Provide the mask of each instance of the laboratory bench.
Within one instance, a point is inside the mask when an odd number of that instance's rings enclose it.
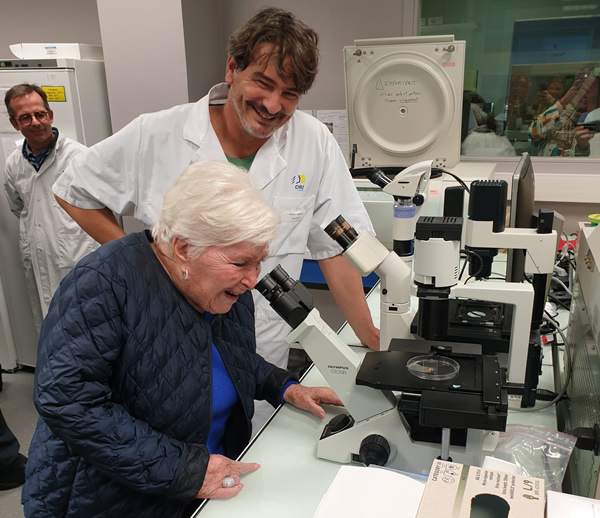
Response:
[[[344,410],[336,407],[325,407],[326,415],[323,421],[290,405],[281,405],[237,460],[245,462],[257,462],[262,466],[257,472],[242,476],[243,490],[233,499],[205,501],[194,516],[202,518],[239,516],[263,518],[267,517],[305,518],[312,517],[324,495],[336,476],[341,464],[318,458],[316,454],[318,440],[325,424]],[[556,415],[554,406],[535,412],[519,412],[520,397],[509,397],[508,424],[528,424],[556,430]],[[554,380],[550,347],[545,347],[542,373],[538,388],[554,391]],[[364,355],[368,350],[361,346],[350,326],[345,324],[338,333],[341,339],[353,348],[357,354]],[[316,367],[312,365],[301,380],[303,384],[309,386],[327,386],[327,382]],[[379,287],[375,286],[366,297],[375,325],[379,326]],[[537,401],[536,406],[543,406],[545,401]]]

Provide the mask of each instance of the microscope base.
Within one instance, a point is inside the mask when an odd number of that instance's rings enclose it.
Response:
[[[359,450],[363,439],[371,435],[379,435],[385,438],[390,446],[390,453],[389,458],[385,466],[394,469],[417,474],[428,474],[432,464],[441,454],[441,444],[437,444],[413,441],[410,437],[408,425],[396,408],[384,413],[354,424],[349,428],[328,437],[320,437],[317,448],[317,457],[341,463],[360,462]],[[466,447],[450,446],[449,455],[453,461],[468,465],[481,466],[484,457],[492,453],[498,441],[499,433],[472,429],[468,431]]]

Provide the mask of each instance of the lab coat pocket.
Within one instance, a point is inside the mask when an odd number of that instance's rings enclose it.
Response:
[[[278,228],[274,239],[270,246],[270,256],[278,256],[295,253],[304,254],[306,247],[311,225],[312,216],[316,197],[312,195],[300,198],[282,197],[274,197],[273,202],[273,209],[281,217],[281,223]]]

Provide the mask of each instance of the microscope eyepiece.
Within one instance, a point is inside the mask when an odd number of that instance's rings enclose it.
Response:
[[[387,185],[392,181],[388,178],[386,174],[380,168],[374,168],[366,173],[366,177],[374,184],[378,186],[383,189]]]
[[[291,278],[287,272],[280,266],[282,265],[278,265],[271,271],[270,275],[273,280],[279,284],[283,290],[287,292],[293,287],[296,282],[293,278]]]
[[[345,250],[347,249],[358,236],[356,230],[340,215],[328,225],[324,229],[327,234],[334,240]]]
[[[279,285],[276,280],[274,280],[270,274],[267,274],[256,284],[255,289],[258,291],[270,302],[277,299],[282,294],[283,290]]]
[[[307,314],[314,308],[313,304],[312,295],[302,284],[290,277],[282,267],[278,264],[270,273],[266,275],[256,284],[255,289],[261,293],[268,301],[271,306],[290,326],[295,328],[305,319]]]

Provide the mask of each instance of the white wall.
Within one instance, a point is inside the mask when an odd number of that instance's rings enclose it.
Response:
[[[14,58],[9,49],[9,44],[20,43],[83,43],[95,45],[101,45],[100,29],[96,4],[96,0],[54,0],[50,2],[43,0],[29,0],[23,1],[3,0],[0,4],[0,58]]]
[[[188,94],[181,0],[97,0],[97,6],[104,53],[113,132],[117,131],[138,115],[142,113],[156,111],[187,102]]]
[[[320,71],[312,88],[301,101],[300,109],[346,109],[343,58],[343,47],[353,45],[355,39],[381,37],[394,37],[410,35],[416,23],[416,16],[413,1],[395,0],[371,0],[367,1],[351,0],[305,0],[301,2],[293,0],[274,0],[265,2],[260,0],[223,0],[224,20],[224,31],[229,34],[260,8],[267,6],[274,6],[289,10],[318,32],[320,39]]]
[[[115,132],[138,114],[196,100],[205,94],[211,86],[224,79],[227,40],[230,33],[261,7],[272,5],[291,10],[319,33],[321,42],[321,70],[312,89],[301,101],[301,109],[345,109],[345,93],[342,48],[360,38],[401,36],[413,32],[416,25],[416,14],[413,1],[373,0],[368,3],[354,2],[350,9],[347,1],[339,0],[307,0],[301,4],[290,0],[265,2],[258,0],[158,0],[129,0],[123,8],[118,0],[97,0],[107,73],[113,128]],[[131,85],[143,84],[143,90]]]
[[[219,0],[182,0],[183,14],[183,23],[185,43],[185,52],[187,68],[188,96],[190,102],[194,102],[204,96],[212,86],[224,80],[225,68],[227,39],[228,35],[223,28],[223,3]]]

